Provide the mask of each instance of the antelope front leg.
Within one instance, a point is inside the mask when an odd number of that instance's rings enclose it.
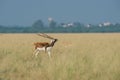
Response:
[[[51,53],[52,52],[48,51],[49,58],[51,58]]]
[[[49,56],[49,58],[51,58],[51,54],[50,50],[51,52],[51,47],[48,47],[47,50],[47,52]]]

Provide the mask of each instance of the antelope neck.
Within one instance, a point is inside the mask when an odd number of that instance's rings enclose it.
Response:
[[[51,42],[49,46],[49,47],[53,47],[56,41],[54,38],[52,41],[51,39]]]

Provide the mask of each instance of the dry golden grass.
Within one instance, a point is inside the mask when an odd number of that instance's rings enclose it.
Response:
[[[96,34],[90,33],[92,34],[48,34],[56,38],[60,41],[57,42],[53,48],[52,53],[52,57],[50,60],[47,54],[43,52],[38,55],[38,58],[32,57],[33,55],[34,46],[33,43],[36,42],[41,41],[41,42],[45,41],[49,41],[49,40],[38,36],[34,34],[4,34],[0,35],[0,80],[120,80],[120,35],[119,33],[109,34],[108,33],[104,34]]]

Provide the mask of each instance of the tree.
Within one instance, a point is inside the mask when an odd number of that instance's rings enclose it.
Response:
[[[42,20],[38,20],[34,22],[32,26],[32,27],[37,28],[43,28],[44,26],[44,22],[43,24]]]
[[[55,28],[57,23],[51,18],[48,18],[49,26],[51,28]]]
[[[56,22],[55,21],[51,21],[49,24],[49,27],[54,28],[56,27]]]

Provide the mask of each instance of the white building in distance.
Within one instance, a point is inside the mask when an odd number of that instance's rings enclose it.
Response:
[[[109,22],[105,22],[104,21],[103,26],[110,26],[112,24]]]

